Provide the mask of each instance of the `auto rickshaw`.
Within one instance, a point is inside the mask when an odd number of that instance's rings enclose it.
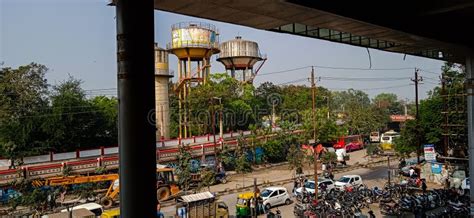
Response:
[[[254,196],[254,192],[248,192],[240,194],[239,193],[236,205],[236,216],[239,217],[249,217],[252,215],[251,210],[250,203],[254,201],[251,201],[251,200]],[[257,214],[262,214],[263,212],[257,205]],[[257,199],[259,196],[259,194],[257,194]]]
[[[119,218],[120,216],[120,211],[117,207],[117,209],[107,210],[102,213],[101,218]]]

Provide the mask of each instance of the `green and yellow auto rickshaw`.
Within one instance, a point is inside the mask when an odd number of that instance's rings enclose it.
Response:
[[[238,197],[236,205],[236,216],[239,217],[249,217],[252,215],[251,208],[252,198],[254,198],[254,193],[252,192],[247,192],[245,193],[239,194]],[[259,207],[257,206],[257,214],[261,214],[263,212],[262,211],[258,209]],[[257,194],[257,199],[259,196],[259,194]]]

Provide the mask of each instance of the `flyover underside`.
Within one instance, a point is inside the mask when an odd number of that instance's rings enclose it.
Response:
[[[155,0],[155,9],[192,16],[251,27],[259,29],[286,33],[320,39],[343,43],[352,45],[408,54],[425,57],[456,62],[464,63],[466,53],[470,50],[456,44],[424,37],[411,33],[399,31],[338,15],[307,6],[300,5],[299,1],[288,1],[260,0],[199,0],[195,1],[179,0]],[[399,16],[404,17],[404,12],[400,11]]]

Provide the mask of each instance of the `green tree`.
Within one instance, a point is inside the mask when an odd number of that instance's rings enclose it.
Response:
[[[237,139],[238,143],[235,153],[235,170],[239,173],[247,173],[252,171],[252,168],[249,159],[247,158],[248,148],[247,143],[244,137],[240,135]]]
[[[410,121],[407,121],[405,126],[401,131],[400,137],[395,139],[394,141],[395,149],[396,152],[402,155],[407,156],[413,152],[417,151],[417,140],[418,134],[417,135],[418,130],[416,126],[416,121],[412,120],[408,120]]]
[[[201,190],[202,188],[207,187],[209,192],[210,188],[210,185],[213,185],[215,182],[215,177],[216,175],[214,171],[207,167],[203,169],[202,169],[200,173],[201,175],[201,180],[198,185],[197,190]]]
[[[192,157],[190,151],[190,147],[188,146],[179,146],[179,154],[177,157],[177,161],[176,172],[178,179],[178,183],[181,188],[182,189],[186,191],[188,190],[190,186],[191,176],[192,167],[190,162],[191,162]]]
[[[97,96],[89,100],[92,108],[96,111],[95,116],[95,129],[92,136],[90,137],[94,137],[94,140],[97,145],[113,145],[117,144],[118,140],[118,101],[116,97]]]
[[[25,156],[39,154],[45,152],[48,148],[47,140],[49,136],[44,133],[44,128],[43,124],[48,110],[48,101],[47,97],[48,91],[48,85],[45,76],[48,69],[43,65],[32,63],[31,64],[14,69],[8,67],[0,69],[0,155],[11,159],[13,164],[15,160]]]
[[[343,136],[347,133],[347,129],[342,125],[337,125],[336,120],[334,116],[327,117],[327,108],[316,109],[316,119],[317,139],[321,142],[331,142],[335,141],[339,137]],[[303,125],[302,127],[305,131],[305,141],[313,139],[313,133],[314,127],[311,110],[307,110],[302,113]]]
[[[402,114],[403,112],[403,108],[402,104],[398,99],[397,95],[393,93],[381,93],[374,97],[372,101],[375,107],[385,110],[390,114],[393,115]]]
[[[50,137],[48,143],[58,151],[67,151],[86,148],[95,147],[99,146],[96,135],[102,123],[98,122],[98,117],[103,122],[104,120],[100,118],[100,114],[104,112],[98,108],[95,108],[91,102],[87,100],[84,90],[81,87],[81,81],[70,77],[69,79],[53,87],[53,93],[51,96],[51,114],[48,118],[48,122],[45,125]]]
[[[302,150],[299,145],[291,145],[288,150],[287,157],[286,156],[288,163],[290,171],[291,170],[295,169],[296,174],[301,174],[303,171],[304,160],[305,158],[305,154]]]
[[[264,151],[265,159],[270,162],[273,163],[284,161],[286,157],[285,152],[285,147],[282,142],[281,142],[277,140],[270,140],[265,143],[264,143],[262,147]]]
[[[325,163],[332,163],[336,162],[337,158],[337,157],[336,153],[332,152],[325,152],[321,157],[322,162]]]

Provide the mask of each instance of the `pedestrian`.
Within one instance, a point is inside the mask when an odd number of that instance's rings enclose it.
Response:
[[[252,197],[250,200],[250,209],[251,215],[255,215],[256,213],[256,206],[255,208],[256,204],[255,206],[256,201],[255,198]]]
[[[410,167],[409,172],[409,176],[410,178],[414,178],[415,176],[415,171],[414,167]]]
[[[423,194],[425,194],[427,189],[426,180],[427,179],[422,179],[422,186]]]
[[[281,213],[281,212],[277,207],[276,212],[276,216],[274,217],[278,218],[282,218]]]
[[[164,215],[161,211],[161,205],[159,201],[158,201],[156,209],[157,209],[157,218],[164,218]]]
[[[266,213],[266,209],[264,203],[263,205],[263,201],[262,197],[259,196],[257,199],[258,205],[258,207],[260,214],[264,214]]]
[[[329,176],[331,180],[335,181],[334,180],[334,175],[331,171],[329,175]]]
[[[399,169],[401,169],[406,166],[406,161],[404,157],[401,157],[399,165]]]
[[[293,195],[297,196],[296,195],[296,190],[298,187],[298,179],[295,179],[294,182],[292,191]]]
[[[325,194],[327,189],[327,186],[325,182],[322,182],[320,185],[321,192]]]
[[[445,179],[445,189],[449,189],[450,187],[450,181],[448,177],[446,178]]]

